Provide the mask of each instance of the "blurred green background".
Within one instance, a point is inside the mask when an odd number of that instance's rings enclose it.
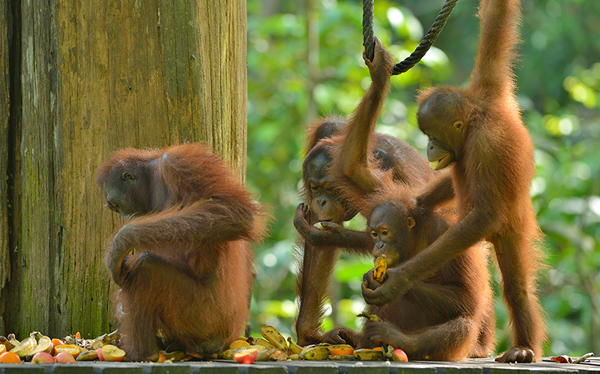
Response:
[[[531,188],[531,194],[545,238],[548,268],[540,273],[539,293],[547,316],[548,337],[544,355],[600,353],[600,110],[600,1],[568,0],[524,0],[518,75],[518,99],[523,111],[522,116],[536,146],[535,156],[537,173]],[[257,279],[252,302],[253,335],[263,324],[272,324],[287,336],[293,336],[292,326],[296,308],[294,279],[297,267],[293,251],[297,235],[291,220],[297,205],[303,156],[304,124],[318,116],[333,114],[347,115],[354,109],[371,82],[362,59],[362,0],[248,0],[248,63],[249,75],[248,182],[261,201],[273,207],[272,235],[257,251]],[[436,84],[464,85],[468,80],[477,46],[479,25],[476,15],[478,0],[461,0],[457,5],[443,32],[421,63],[408,72],[392,78],[392,90],[379,119],[378,131],[395,135],[424,152],[427,140],[416,127],[414,98],[417,90]],[[376,0],[375,5],[375,33],[399,61],[412,52],[437,15],[444,0],[412,0],[396,1]],[[361,276],[372,266],[372,259],[344,255],[337,264],[324,328],[328,329],[337,324],[360,328],[355,316],[364,306],[360,291]],[[494,264],[492,269],[496,296],[498,352],[509,348],[511,334],[499,286],[500,278]],[[365,225],[359,218],[355,226]]]

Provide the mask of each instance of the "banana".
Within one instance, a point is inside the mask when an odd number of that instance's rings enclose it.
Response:
[[[288,337],[288,343],[289,345],[288,352],[290,355],[295,354],[300,354],[302,350],[302,347],[295,343],[293,343],[291,337]]]
[[[370,349],[355,349],[353,355],[356,357],[361,360],[368,361],[382,361],[384,358],[383,352],[381,351]]]
[[[270,349],[275,348],[273,347],[266,347],[262,345],[257,344],[255,345],[251,345],[245,348],[247,349],[251,349],[253,348],[258,350],[258,351]]]
[[[301,353],[300,354],[300,358],[304,359],[305,360],[325,360],[328,358],[329,354],[329,350],[327,347],[323,346],[317,346],[306,349],[308,348],[303,349]]]
[[[253,338],[251,339],[253,340],[248,342],[252,345],[258,345],[262,346],[266,348],[276,348],[275,346],[266,340],[262,338]]]
[[[260,331],[261,335],[270,343],[275,347],[282,350],[287,350],[287,343],[285,339],[278,330],[271,326],[266,325],[262,327],[261,326]]]
[[[299,354],[292,354],[288,356],[288,359],[295,361],[296,360],[300,360],[300,358]]]
[[[186,355],[186,353],[182,351],[175,351],[171,352],[161,351],[164,355],[166,360],[170,360],[174,362],[182,360]]]
[[[373,274],[374,278],[377,282],[382,283],[385,279],[387,267],[386,257],[384,253],[382,255],[376,258],[374,264],[374,270]]]
[[[90,350],[81,353],[77,356],[76,361],[94,361],[98,359],[98,355],[96,350]]]
[[[372,322],[382,322],[383,320],[378,316],[374,314],[370,314],[366,312],[363,312],[357,315],[359,317],[364,317],[368,319]]]

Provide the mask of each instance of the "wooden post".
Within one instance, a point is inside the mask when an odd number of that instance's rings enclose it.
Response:
[[[0,239],[0,257],[10,253],[10,281],[5,282],[9,270],[0,265],[0,283],[5,330],[22,337],[35,330],[58,337],[79,331],[87,338],[110,331],[113,311],[110,300],[114,287],[103,264],[103,254],[113,233],[121,224],[121,218],[105,209],[95,181],[95,170],[113,151],[124,147],[159,148],[177,143],[203,141],[230,163],[242,181],[245,173],[247,76],[246,71],[246,5],[244,0],[122,1],[79,2],[74,0],[36,1],[0,0],[14,13],[12,40],[20,49],[20,54],[6,59],[0,46],[0,70],[21,75],[9,92],[18,94],[19,98],[9,98],[19,106],[11,106],[8,125],[4,123],[5,95],[0,85],[0,133],[12,133],[12,150],[0,142],[0,171],[5,174],[7,160],[14,160],[15,178],[6,186],[0,185],[1,203],[15,204],[9,211],[10,222],[0,221],[2,230],[14,230],[14,244]],[[0,14],[0,29],[4,30],[8,20]],[[14,187],[14,201],[4,191]],[[0,44],[4,46],[5,33],[0,32]]]

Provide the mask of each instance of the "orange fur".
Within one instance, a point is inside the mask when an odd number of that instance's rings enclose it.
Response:
[[[536,293],[536,273],[540,266],[542,256],[538,245],[541,235],[529,194],[530,183],[535,173],[532,141],[520,118],[520,111],[516,101],[513,67],[516,57],[515,46],[518,41],[518,28],[520,20],[520,0],[483,0],[480,7],[481,35],[478,54],[469,84],[466,88],[437,87],[424,90],[418,97],[419,111],[418,116],[420,129],[442,147],[437,147],[455,159],[451,176],[428,187],[416,200],[430,205],[442,202],[456,195],[458,204],[459,223],[417,257],[403,266],[407,279],[422,278],[473,244],[484,239],[493,244],[503,277],[504,294],[512,319],[515,346],[498,360],[505,362],[540,360],[542,353],[542,343],[545,337],[543,315]],[[454,191],[449,191],[450,180]]]
[[[253,277],[252,270],[253,254],[249,243],[260,241],[266,234],[266,215],[263,207],[252,199],[251,195],[237,180],[222,160],[201,144],[186,144],[158,150],[123,149],[118,151],[98,169],[98,183],[106,195],[108,205],[117,210],[135,213],[114,237],[106,257],[107,264],[120,288],[117,299],[119,330],[123,335],[122,346],[132,360],[144,360],[157,356],[156,334],[159,327],[163,330],[172,349],[185,350],[202,357],[209,357],[243,334],[249,314],[249,302]],[[135,184],[124,179],[125,172],[135,174]],[[140,253],[124,258],[134,248]]]

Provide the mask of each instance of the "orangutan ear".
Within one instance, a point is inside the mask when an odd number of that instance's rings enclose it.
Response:
[[[462,121],[457,121],[453,123],[453,127],[457,130],[462,130],[464,126],[464,122]]]
[[[416,223],[413,217],[408,217],[407,220],[407,225],[409,229],[412,229],[416,224]]]

